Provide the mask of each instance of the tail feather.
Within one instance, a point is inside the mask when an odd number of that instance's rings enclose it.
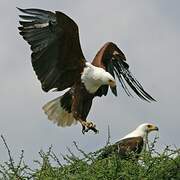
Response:
[[[72,113],[70,109],[67,110],[67,108],[70,108],[65,106],[67,105],[63,102],[71,99],[66,97],[71,95],[69,94],[66,93],[66,94],[55,99],[49,102],[43,106],[44,113],[49,117],[47,118],[55,123],[57,123],[57,125],[62,127],[71,126],[72,124],[76,124],[77,122],[74,118]],[[70,101],[68,104],[71,103]]]

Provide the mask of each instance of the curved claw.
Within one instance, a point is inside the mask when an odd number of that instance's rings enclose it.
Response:
[[[81,122],[82,126],[82,133],[84,134],[90,130],[94,131],[96,135],[98,132],[99,134],[99,130],[96,129],[96,125],[89,121],[83,121]]]
[[[85,134],[86,130],[85,126],[83,124],[82,126],[82,134]]]
[[[98,130],[94,127],[88,129],[90,130],[90,129],[96,133],[94,134],[98,134],[99,132],[99,130]]]

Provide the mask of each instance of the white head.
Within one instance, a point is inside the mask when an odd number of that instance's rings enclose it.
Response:
[[[108,85],[112,87],[116,86],[116,84],[115,80],[111,74],[103,69],[104,68],[101,68],[94,66],[91,64],[87,62],[83,72],[81,76],[81,79],[85,86],[87,90],[91,93],[95,93],[98,89],[100,86],[104,85]]]
[[[146,123],[139,125],[136,129],[121,139],[123,139],[132,137],[136,137],[140,136],[144,139],[145,138],[147,138],[148,134],[153,131],[157,131],[159,130],[158,127],[153,124],[149,123]]]

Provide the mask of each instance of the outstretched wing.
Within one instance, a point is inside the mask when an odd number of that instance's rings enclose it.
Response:
[[[127,84],[131,87],[134,92],[142,99],[148,101],[155,101],[155,99],[150,96],[143,88],[142,86],[135,78],[129,70],[129,66],[126,62],[126,58],[122,51],[113,43],[111,42],[107,43],[99,50],[92,63],[94,65],[98,67],[104,68],[107,71],[114,77],[116,75],[123,88],[128,96],[132,96],[127,86]],[[109,86],[105,85],[100,88],[99,89],[96,94],[98,96],[106,95],[108,91],[108,87]],[[113,94],[117,96],[117,92],[116,87],[112,88],[111,89],[113,93]]]
[[[63,90],[67,88],[72,86],[79,77],[80,79],[80,74],[82,71],[85,63],[85,59],[80,46],[78,27],[76,23],[70,18],[66,15],[61,12],[52,12],[39,9],[22,9],[18,8],[21,12],[25,14],[19,16],[22,20],[19,22],[21,26],[19,27],[20,33],[26,41],[30,44],[32,52],[31,56],[32,60],[32,65],[35,71],[38,78],[41,82],[42,88],[46,92],[54,88],[57,88],[57,90]]]

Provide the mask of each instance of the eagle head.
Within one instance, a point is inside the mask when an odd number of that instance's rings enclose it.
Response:
[[[91,64],[87,62],[83,72],[81,76],[81,80],[84,84],[87,90],[91,93],[95,93],[98,89],[100,87],[103,85],[109,85],[110,87],[114,87],[116,86],[116,82],[114,77],[108,72],[106,71],[102,68],[94,66]]]
[[[139,136],[146,139],[149,133],[153,131],[158,131],[159,129],[157,126],[151,123],[144,123],[140,125],[136,128],[136,129],[122,138],[122,139],[134,137],[139,137]]]
[[[156,125],[149,123],[143,123],[145,124],[140,124],[142,125],[138,126],[137,130],[138,129],[147,133],[151,132],[152,131],[158,131],[159,129]]]
[[[116,82],[113,76],[108,72],[107,72],[103,69],[102,68],[102,72],[99,76],[99,80],[102,82],[99,82],[103,85],[109,85],[111,87],[115,87],[116,86]]]

